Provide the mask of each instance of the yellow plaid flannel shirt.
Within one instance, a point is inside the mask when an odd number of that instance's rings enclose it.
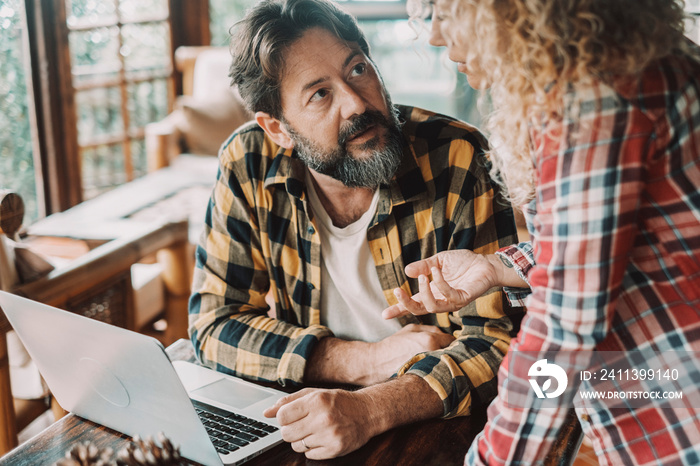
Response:
[[[318,340],[333,335],[330,329],[320,325],[321,253],[318,230],[309,208],[304,176],[306,168],[293,151],[280,148],[269,139],[258,125],[252,122],[240,128],[221,148],[219,172],[206,215],[206,225],[196,252],[196,268],[189,312],[190,335],[202,363],[221,371],[256,380],[275,381],[283,385],[302,384],[306,363]],[[465,248],[480,253],[492,253],[517,241],[512,212],[489,177],[483,138],[477,130],[461,122],[416,108],[399,106],[404,144],[402,165],[389,185],[381,186],[377,211],[366,234],[388,306],[397,302],[392,290],[398,286],[412,294],[418,292],[418,281],[405,276],[404,265],[445,250]],[[435,325],[458,338],[446,349],[418,354],[397,370],[398,376],[409,373],[422,377],[443,400],[445,416],[469,414],[472,402],[487,403],[496,395],[496,372],[518,326],[522,309],[509,307],[501,290],[495,289],[456,313],[402,318],[402,324],[419,323]],[[271,288],[275,304],[276,317],[269,317],[265,296]]]

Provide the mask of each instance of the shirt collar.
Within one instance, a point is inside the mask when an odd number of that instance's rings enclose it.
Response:
[[[304,179],[305,173],[305,167],[302,161],[298,157],[295,151],[279,147],[278,151],[273,159],[264,181],[264,187],[269,190],[275,185],[285,185],[286,191],[295,197],[304,200],[306,196]]]

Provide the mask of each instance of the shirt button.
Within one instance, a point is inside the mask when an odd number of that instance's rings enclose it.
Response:
[[[586,414],[582,414],[581,419],[582,420],[586,422],[590,422],[590,416]]]
[[[307,230],[307,232],[309,235],[313,235],[315,232],[315,230],[313,226],[309,226]]]

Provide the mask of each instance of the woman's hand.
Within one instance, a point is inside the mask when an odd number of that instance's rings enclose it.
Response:
[[[500,285],[500,278],[503,274],[502,270],[505,266],[496,255],[481,255],[468,250],[451,250],[441,252],[429,258],[409,264],[405,269],[407,276],[419,279],[419,293],[411,297],[403,290],[399,288],[393,290],[399,303],[384,310],[382,315],[386,320],[406,314],[422,315],[429,313],[451,312],[459,310],[479,297],[492,287]],[[433,281],[429,282],[428,277],[432,273]]]

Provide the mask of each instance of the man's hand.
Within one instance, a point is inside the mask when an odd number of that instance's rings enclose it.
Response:
[[[273,406],[264,412],[265,417],[276,417],[282,427],[281,432],[283,439],[288,442],[295,451],[305,454],[308,459],[328,459],[347,454],[366,444],[372,437],[397,426],[426,419],[434,418],[443,414],[443,403],[435,391],[420,377],[410,374],[392,380],[356,391],[308,389],[283,397]]]
[[[443,349],[450,345],[456,339],[451,334],[445,333],[435,326],[425,325],[409,324],[387,338],[373,344],[372,349],[372,358],[373,362],[370,366],[373,370],[371,378],[366,385],[382,382],[392,376],[399,368],[416,354]]]
[[[281,426],[282,439],[290,443],[293,450],[305,454],[307,458],[320,460],[344,455],[361,447],[371,438],[381,432],[380,427],[373,422],[373,398],[362,392],[353,392],[342,390],[325,390],[308,388],[282,398],[273,406],[264,412],[265,417],[276,417]]]
[[[482,295],[491,288],[500,285],[503,280],[505,266],[497,256],[476,254],[468,250],[452,250],[441,252],[427,259],[415,262],[405,267],[407,276],[419,279],[419,293],[411,297],[404,291],[398,288],[394,291],[399,303],[383,310],[383,318],[388,319],[411,313],[417,315],[430,313],[451,312],[457,311]],[[428,277],[432,273],[433,281],[429,283]]]

